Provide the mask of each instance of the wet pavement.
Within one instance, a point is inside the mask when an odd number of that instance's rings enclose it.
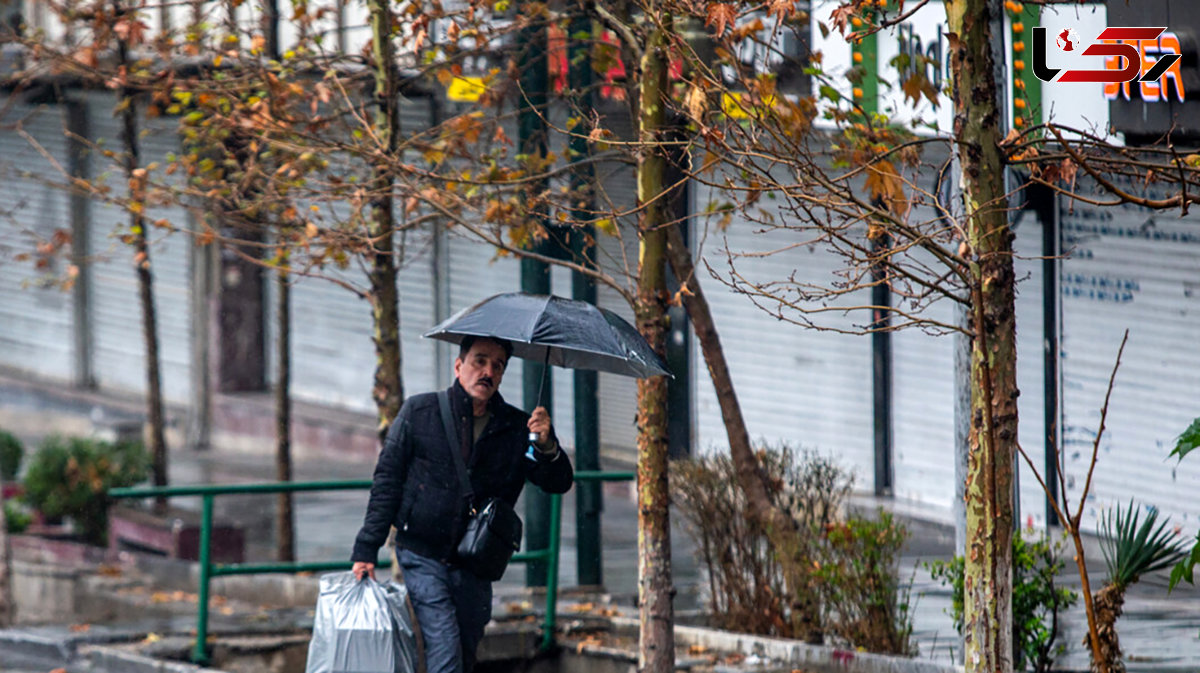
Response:
[[[1130,671],[1166,673],[1200,671],[1200,591],[1186,585],[1168,597],[1164,575],[1148,577],[1130,589],[1118,628]],[[954,534],[948,526],[916,520],[907,522],[912,536],[901,562],[901,577],[912,578],[913,619],[921,658],[946,662],[953,661],[960,647],[949,613],[951,592],[930,577],[923,564],[951,556]],[[295,494],[298,561],[330,561],[347,559],[366,505],[366,490]],[[630,483],[606,484],[602,530],[604,588],[624,614],[636,615],[637,571],[637,514]],[[272,482],[275,467],[269,446],[259,454],[174,449],[170,458],[172,484]],[[235,522],[246,529],[247,561],[261,562],[273,559],[273,495],[236,495],[216,498],[217,518]],[[703,577],[694,552],[695,546],[675,521],[672,544],[673,566],[677,611],[683,618],[702,609]],[[1087,627],[1081,602],[1062,616],[1060,641],[1068,650],[1057,662],[1061,670],[1087,671],[1087,652],[1081,643]],[[294,480],[369,479],[373,465],[359,460],[306,460],[294,465]],[[575,492],[564,496],[560,582],[563,587],[576,586]],[[515,563],[497,586],[497,601],[508,600],[523,587],[525,569]],[[1093,587],[1104,579],[1102,559],[1093,539],[1089,557]],[[1062,585],[1078,589],[1078,574],[1068,553]],[[0,664],[0,671],[45,670],[8,660]],[[888,501],[856,497],[857,507],[889,506]],[[199,498],[176,498],[172,504],[198,510]],[[0,391],[0,409],[12,402]],[[628,465],[607,464],[604,469],[631,469]],[[26,432],[23,439],[35,441],[39,438]],[[80,409],[94,416],[94,410]]]

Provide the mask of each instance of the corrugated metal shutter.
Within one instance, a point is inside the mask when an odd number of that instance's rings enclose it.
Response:
[[[332,405],[366,413],[376,412],[372,394],[376,362],[371,303],[356,296],[353,292],[319,276],[337,278],[365,291],[369,281],[356,262],[344,271],[329,267],[323,270],[314,269],[314,277],[297,277],[292,286],[292,353],[293,365],[291,391],[294,399]],[[419,336],[433,323],[433,261],[432,238],[428,227],[400,233],[396,236],[403,387],[406,395],[436,388],[433,345]],[[268,333],[268,380],[273,384],[278,381],[277,329],[278,289],[273,276],[268,283],[267,329]],[[428,101],[401,99],[401,133],[408,135],[427,129],[429,121]],[[337,203],[338,213],[326,216],[349,216]],[[398,212],[397,224],[403,226],[403,217]]]
[[[601,453],[627,462],[637,462],[637,379],[605,373],[598,375],[600,433]],[[598,248],[597,261],[603,270],[635,293],[638,267],[637,214],[620,219],[617,228],[620,236],[598,235]],[[612,206],[617,212],[633,209],[637,204],[636,171],[626,164],[607,163],[597,167],[597,182],[602,191],[598,201],[602,210]],[[607,285],[598,285],[596,304],[615,313],[636,326],[632,308],[620,294]]]
[[[101,387],[144,393],[146,388],[141,309],[131,249],[117,238],[128,228],[128,212],[118,206],[97,201],[93,206],[91,228],[93,287],[93,320],[96,379]],[[165,219],[180,232],[151,226],[148,230],[160,352],[161,381],[165,400],[185,404],[190,398],[192,330],[189,298],[190,282],[188,255],[192,240],[185,232],[189,220],[185,208],[147,208],[147,223]],[[167,154],[180,152],[175,119],[141,120],[141,166],[156,162],[165,167]],[[114,97],[92,93],[88,99],[92,133],[103,149],[121,153],[120,120],[113,116]],[[110,158],[93,157],[93,174],[101,177],[119,196],[126,189],[122,171]],[[162,180],[161,165],[153,179]]]
[[[4,110],[0,129],[0,180],[5,187],[0,208],[0,363],[24,372],[66,381],[72,378],[74,370],[72,295],[50,282],[52,277],[65,275],[70,260],[66,253],[53,257],[45,273],[36,271],[33,260],[15,261],[15,256],[34,252],[38,241],[49,241],[56,230],[70,231],[69,198],[66,191],[50,183],[63,184],[64,178],[30,142],[19,135],[11,125],[17,122],[63,167],[67,166],[67,146],[62,109],[56,106],[34,107],[17,103]]]
[[[1018,400],[1018,436],[1020,444],[1039,472],[1043,472],[1046,441],[1045,418],[1043,289],[1045,285],[1042,267],[1042,224],[1031,211],[1021,214],[1016,227],[1014,270],[1017,282],[1016,296],[1017,382],[1020,393]],[[1031,521],[1037,526],[1045,527],[1045,493],[1021,456],[1017,456],[1020,503],[1018,513],[1022,527]]]
[[[956,335],[932,335],[915,328],[893,332],[893,421],[894,493],[896,498],[920,505],[925,514],[948,521],[952,518],[955,489],[954,401],[956,388],[954,354]],[[1021,393],[1018,399],[1018,432],[1021,444],[1040,470],[1044,447],[1043,416],[1041,225],[1032,212],[1021,215],[1015,231],[1017,294],[1017,383]],[[1044,497],[1038,483],[1020,458],[1021,511],[1039,523],[1044,521]],[[957,323],[957,308],[946,300],[930,306],[925,317],[947,324]],[[929,209],[921,208],[917,217],[930,217]]]
[[[1200,482],[1200,460],[1185,460],[1176,467],[1167,457],[1177,437],[1200,412],[1200,349],[1196,349],[1196,335],[1200,325],[1200,222],[1195,216],[1181,217],[1177,211],[1154,212],[1132,205],[1101,209],[1079,202],[1063,202],[1060,212],[1067,258],[1061,264],[1062,321],[1063,428],[1068,498],[1076,501],[1084,483],[1106,389],[1124,330],[1129,329],[1129,341],[1115,382],[1085,518],[1093,525],[1103,508],[1125,503],[1131,498],[1159,508],[1190,535],[1197,529],[1196,484]],[[1135,192],[1144,191],[1141,183],[1125,187]]]
[[[372,315],[369,302],[335,283],[320,277],[305,277],[297,279],[291,289],[291,393],[294,399],[370,413],[375,409],[372,397],[373,379],[376,360],[372,340]],[[278,380],[276,343],[278,331],[276,325],[278,291],[273,273],[269,285],[269,351],[267,355],[270,365],[269,375],[273,383]],[[345,272],[330,268],[317,272],[324,276],[344,280],[359,287],[365,285],[365,278],[353,266]]]
[[[761,444],[811,449],[834,456],[842,465],[855,467],[860,486],[870,480],[872,457],[871,351],[869,338],[818,331],[780,322],[744,297],[729,291],[708,276],[701,277],[722,341],[752,441]],[[797,282],[828,283],[841,261],[818,246],[802,246],[783,253],[738,260],[738,271],[751,280],[781,280],[794,273]],[[758,232],[763,228],[736,215],[723,232],[701,218],[700,226],[709,226],[708,235],[698,232],[693,240],[706,240],[701,255],[719,273],[728,268],[724,252],[766,252],[797,243],[799,235],[785,231]],[[698,366],[695,393],[698,454],[727,449],[728,444],[713,387]],[[869,319],[861,315],[838,317],[830,315],[822,321],[845,328]],[[713,197],[707,189],[696,188],[693,212],[704,213]],[[697,343],[693,361],[704,362]]]
[[[498,257],[495,248],[480,242],[468,233],[452,229],[449,236],[450,286],[450,309],[452,314],[497,293],[520,291],[520,261],[510,256]],[[523,367],[521,359],[513,359],[506,370],[500,391],[508,403],[523,408],[522,378]]]

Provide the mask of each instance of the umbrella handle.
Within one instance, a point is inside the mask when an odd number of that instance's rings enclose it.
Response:
[[[542,374],[539,385],[538,393],[534,409],[541,407],[542,396],[546,381],[548,377],[549,367],[548,362],[551,350],[547,347],[544,361]],[[537,433],[531,432],[528,435],[528,441],[532,444],[536,442],[537,438]]]

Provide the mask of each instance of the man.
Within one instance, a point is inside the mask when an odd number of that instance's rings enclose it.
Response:
[[[454,365],[456,380],[447,393],[463,447],[449,447],[436,393],[413,396],[405,402],[388,433],[376,467],[364,523],[354,543],[352,569],[357,577],[374,576],[375,561],[392,525],[396,527],[397,555],[424,641],[427,673],[470,673],[485,626],[491,617],[492,585],[456,564],[455,549],[465,530],[469,514],[451,450],[459,450],[467,466],[476,504],[495,496],[515,505],[527,478],[548,493],[566,493],[574,480],[570,461],[559,446],[546,408],[538,407],[531,416],[505,402],[497,391],[513,348],[501,339],[466,337]],[[530,436],[538,437],[528,452]]]

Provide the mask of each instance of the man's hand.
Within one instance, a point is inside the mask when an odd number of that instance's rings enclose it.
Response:
[[[533,412],[527,424],[530,433],[536,433],[537,437],[536,444],[538,449],[547,453],[556,449],[558,447],[552,445],[550,433],[551,427],[551,421],[550,416],[545,407],[538,406]]]
[[[373,581],[375,578],[374,570],[375,568],[375,564],[366,562],[354,562],[352,569],[352,573],[360,580],[369,576]]]

